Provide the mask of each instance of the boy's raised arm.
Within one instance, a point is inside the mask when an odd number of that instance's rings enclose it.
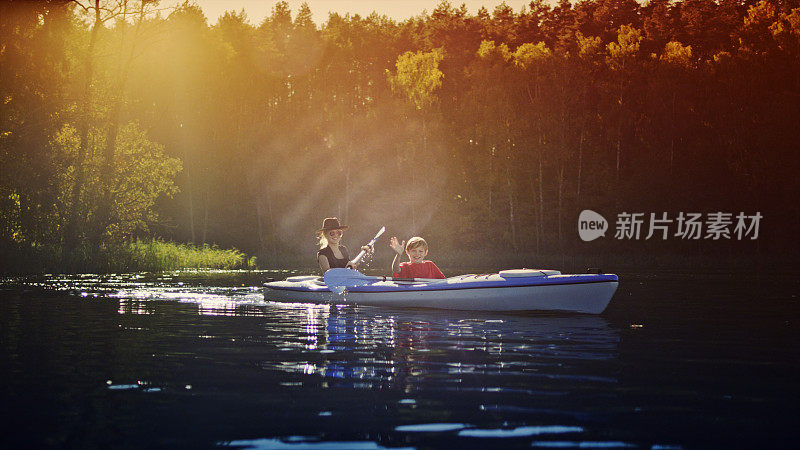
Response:
[[[390,246],[396,253],[393,260],[392,265],[392,273],[400,273],[400,264],[402,257],[403,250],[405,245],[405,240],[401,244],[394,235],[390,240]]]

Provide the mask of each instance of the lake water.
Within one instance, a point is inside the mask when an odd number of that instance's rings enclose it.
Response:
[[[258,288],[265,279],[289,277],[290,272],[186,272],[166,275],[82,276],[46,276],[5,280],[0,286],[0,402],[4,411],[0,447],[49,448],[235,447],[240,448],[612,448],[796,448],[800,443],[800,332],[800,285],[796,274],[620,274],[620,287],[606,312],[599,316],[552,314],[514,314],[343,307],[331,312],[328,307],[266,302]]]

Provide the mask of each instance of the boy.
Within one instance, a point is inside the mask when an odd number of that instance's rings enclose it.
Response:
[[[406,246],[404,241],[400,244],[396,237],[391,237],[389,246],[396,252],[392,265],[393,276],[400,278],[417,278],[444,279],[445,277],[438,267],[431,261],[424,259],[428,252],[428,247],[426,241],[420,237],[412,237]],[[409,256],[410,262],[400,263],[404,246],[406,254]]]

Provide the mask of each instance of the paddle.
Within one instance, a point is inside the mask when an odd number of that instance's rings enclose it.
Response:
[[[368,246],[372,247],[380,236],[385,232],[385,226],[383,226],[374,237],[367,245]],[[367,250],[362,250],[350,263],[354,266],[358,264],[361,259],[365,256]]]
[[[324,276],[325,283],[331,290],[340,294],[344,292],[347,288],[362,286],[378,281],[422,282],[445,281],[441,279],[402,278],[397,278],[382,276],[367,276],[353,269],[339,268],[328,269]]]
[[[374,281],[372,278],[362,274],[353,269],[341,268],[331,268],[324,275],[325,284],[332,290],[341,294],[344,290],[344,289],[368,284]]]

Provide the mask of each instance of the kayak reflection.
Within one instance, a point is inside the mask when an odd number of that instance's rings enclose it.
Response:
[[[603,317],[580,315],[548,315],[522,316],[434,312],[418,312],[402,310],[388,312],[384,309],[343,307],[332,314],[328,308],[316,306],[306,309],[305,338],[305,351],[290,363],[286,361],[262,366],[289,372],[320,376],[329,380],[329,387],[391,388],[409,392],[427,389],[445,390],[524,391],[565,388],[577,382],[602,383],[616,382],[619,334]]]

